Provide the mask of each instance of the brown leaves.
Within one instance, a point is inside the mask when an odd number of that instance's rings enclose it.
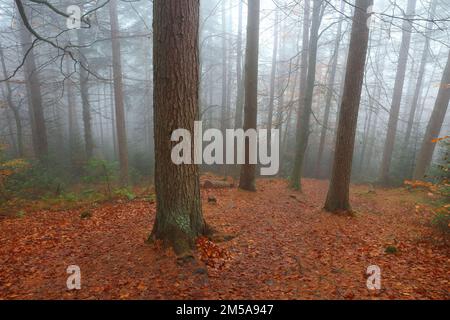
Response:
[[[199,252],[200,258],[206,265],[213,268],[220,269],[224,266],[225,262],[231,259],[230,253],[220,247],[205,237],[199,237],[197,240],[197,248]]]
[[[92,218],[81,219],[80,214],[87,208],[55,212],[44,211],[27,214],[21,219],[3,219],[0,225],[0,299],[38,298],[53,299],[386,299],[447,299],[450,288],[449,277],[449,248],[437,242],[432,236],[427,213],[422,206],[415,208],[417,197],[403,189],[379,189],[368,197],[367,186],[352,186],[351,201],[358,213],[357,217],[336,216],[319,210],[326,195],[327,182],[312,180],[304,180],[304,194],[290,192],[284,180],[258,180],[258,193],[246,193],[230,188],[213,190],[218,204],[208,205],[207,201],[210,190],[202,190],[205,218],[207,222],[226,234],[240,235],[227,242],[215,243],[203,237],[197,240],[198,265],[189,266],[177,266],[175,253],[156,244],[151,245],[144,243],[151,230],[155,215],[155,205],[138,199],[127,203],[105,203],[92,208]],[[66,267],[72,264],[81,266],[82,288],[75,293],[66,289]],[[376,293],[367,289],[365,273],[369,265],[378,265],[382,273],[382,290]],[[398,254],[385,254],[385,248],[391,245],[399,249]]]

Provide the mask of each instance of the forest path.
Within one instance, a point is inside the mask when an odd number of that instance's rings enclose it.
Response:
[[[421,193],[397,189],[371,189],[367,186],[352,186],[351,201],[356,212],[354,217],[328,214],[321,209],[326,195],[327,181],[304,180],[304,194],[289,190],[284,180],[259,180],[257,194],[231,189],[216,189],[202,190],[204,214],[208,222],[221,231],[238,235],[233,240],[215,245],[208,249],[201,247],[199,252],[209,256],[206,269],[200,266],[181,267],[176,264],[173,252],[143,243],[152,227],[156,205],[142,200],[120,203],[101,204],[91,209],[92,217],[81,220],[82,209],[56,212],[44,211],[29,214],[22,218],[9,218],[0,221],[0,299],[247,299],[413,299],[450,298],[450,251],[428,225],[432,214],[425,208],[415,206]],[[381,267],[381,290],[375,292],[367,290],[365,273],[370,264]],[[66,270],[69,265],[78,265],[81,270],[81,291],[68,291],[66,287],[67,274]],[[399,252],[393,254],[384,253],[387,246],[395,246]],[[214,196],[218,203],[207,203],[208,196]],[[225,255],[214,259],[214,250]]]

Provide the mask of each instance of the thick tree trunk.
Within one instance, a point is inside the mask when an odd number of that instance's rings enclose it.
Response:
[[[153,45],[154,83],[154,114],[155,124],[154,128],[155,142],[155,186],[157,198],[157,206],[156,219],[149,239],[159,239],[172,246],[177,254],[183,257],[189,255],[197,236],[207,233],[207,227],[202,214],[200,195],[200,187],[198,166],[194,164],[175,165],[171,159],[172,147],[178,142],[171,142],[170,138],[173,131],[182,128],[194,133],[194,121],[198,119],[199,69],[198,37],[199,19],[199,0],[153,0]]]
[[[338,61],[341,38],[342,23],[343,19],[341,19],[338,24],[338,25],[334,47],[333,57],[331,69],[329,76],[327,90],[324,115],[321,132],[320,139],[317,161],[316,166],[316,176],[320,178],[321,170],[321,165],[323,152],[325,144],[328,127],[329,117],[331,105],[331,101],[333,96],[337,66]],[[340,12],[344,12],[345,7],[345,3],[343,0],[341,3]]]
[[[116,122],[117,138],[119,158],[120,168],[120,181],[121,185],[128,185],[128,153],[124,106],[123,87],[123,83],[121,61],[119,30],[117,10],[117,0],[111,0],[110,5],[110,18],[111,26],[112,48],[113,76],[114,82],[115,112]]]
[[[297,190],[301,190],[301,178],[305,157],[306,150],[308,143],[310,131],[310,121],[312,109],[313,96],[315,84],[318,37],[318,32],[320,27],[322,2],[321,0],[314,0],[309,48],[308,68],[306,84],[306,88],[303,107],[300,113],[300,121],[299,126],[297,129],[297,135],[296,150],[293,173],[292,176],[291,187]]]
[[[369,31],[366,20],[370,17],[366,10],[372,5],[373,0],[356,0],[356,8],[361,8],[355,10],[353,19],[350,43],[348,59],[342,103],[340,112],[335,154],[330,184],[325,205],[325,209],[332,212],[343,210],[350,210],[349,193],[350,181],[356,129],[359,107],[364,76],[364,70],[368,45]]]
[[[387,185],[389,181],[389,174],[396,134],[399,114],[405,76],[409,50],[411,37],[412,23],[407,19],[411,19],[415,13],[416,0],[408,0],[408,3],[404,20],[402,26],[403,31],[396,76],[395,80],[393,97],[390,112],[388,126],[381,167],[379,180],[381,184]]]
[[[258,74],[259,33],[260,0],[253,0],[248,3],[247,41],[246,47],[245,68],[245,95],[244,118],[244,131],[251,129],[256,129],[257,123],[257,96]],[[245,164],[242,165],[240,177],[239,188],[249,191],[256,191],[255,175],[256,165],[249,163],[249,154],[250,148],[248,139],[245,140]]]
[[[417,180],[423,178],[431,162],[436,143],[431,140],[438,138],[450,100],[450,51],[449,53],[447,63],[445,68],[443,74],[434,108],[426,130],[425,134],[417,159],[413,177]]]

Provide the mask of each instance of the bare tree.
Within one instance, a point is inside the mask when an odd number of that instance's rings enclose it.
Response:
[[[432,140],[437,138],[441,130],[450,99],[450,51],[440,84],[439,90],[430,120],[429,121],[421,147],[417,157],[414,173],[414,179],[422,179],[424,176],[431,162],[436,143]]]
[[[110,0],[110,14],[112,46],[112,54],[113,72],[114,86],[115,108],[116,126],[118,147],[120,167],[120,181],[121,185],[128,185],[128,151],[126,129],[123,90],[123,80],[121,62],[120,42],[119,35],[119,29],[117,11],[117,0]]]
[[[387,184],[389,180],[389,173],[394,147],[401,101],[402,96],[409,50],[411,37],[412,23],[410,20],[415,14],[416,0],[408,0],[408,3],[402,27],[402,39],[400,49],[398,62],[391,107],[389,117],[388,127],[384,149],[379,179],[381,184]]]
[[[301,190],[301,176],[310,133],[310,121],[312,110],[313,96],[315,84],[318,40],[322,14],[322,0],[314,0],[312,16],[312,22],[310,36],[309,47],[308,68],[304,101],[303,107],[300,112],[300,122],[297,128],[296,152],[291,184],[292,187],[297,190]]]
[[[248,1],[247,39],[245,63],[245,94],[244,117],[244,130],[252,129],[256,129],[257,123],[257,97],[258,75],[258,63],[259,41],[259,32],[260,0]],[[255,174],[256,165],[250,164],[249,157],[250,148],[248,139],[245,140],[245,164],[242,165],[240,177],[239,188],[249,191],[256,191]]]
[[[353,19],[348,58],[342,102],[339,117],[339,122],[336,143],[336,148],[330,184],[325,204],[325,209],[332,212],[343,210],[350,210],[349,195],[350,180],[354,147],[356,128],[364,74],[369,35],[369,30],[367,26],[367,21],[369,17],[368,9],[372,4],[374,0],[357,0]]]

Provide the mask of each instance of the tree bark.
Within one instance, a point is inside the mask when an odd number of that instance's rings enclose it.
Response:
[[[6,101],[8,106],[11,110],[13,114],[16,127],[17,143],[17,153],[18,157],[24,157],[23,135],[22,122],[20,115],[19,109],[14,103],[12,99],[12,92],[10,84],[8,81],[5,81],[6,93]],[[0,60],[2,67],[2,71],[6,79],[7,76],[7,71],[6,67],[5,60],[2,48],[0,48]],[[14,141],[14,137],[10,138]]]
[[[247,43],[246,45],[245,70],[245,95],[244,118],[244,131],[251,129],[256,129],[257,123],[257,97],[258,75],[258,63],[259,41],[259,32],[260,0],[248,1]],[[256,165],[249,163],[249,140],[246,138],[245,145],[245,164],[242,165],[240,177],[239,188],[249,191],[256,191],[255,175]]]
[[[42,162],[46,162],[48,155],[48,149],[47,130],[45,120],[39,76],[35,61],[34,49],[30,48],[33,44],[31,35],[25,27],[23,20],[22,22],[22,26],[20,31],[23,55],[28,54],[25,61],[24,68],[27,90],[29,94],[28,101],[30,110],[33,141],[33,149],[36,157]]]
[[[315,84],[318,37],[318,32],[320,27],[322,2],[321,0],[314,0],[309,47],[308,68],[303,108],[300,113],[299,126],[297,129],[297,134],[296,151],[293,171],[291,185],[292,189],[301,190],[301,178],[305,157],[306,149],[308,144],[310,125],[310,120],[312,109],[313,96]]]
[[[120,166],[120,185],[128,185],[128,153],[124,106],[123,87],[123,83],[121,61],[119,30],[117,10],[117,0],[110,0],[110,17],[111,27],[112,49],[113,75],[116,125],[118,149]]]
[[[450,99],[450,51],[449,53],[447,61],[443,74],[434,108],[426,130],[425,134],[417,159],[413,177],[417,180],[423,178],[431,162],[436,143],[432,141],[432,140],[437,138],[441,130]]]
[[[388,127],[384,148],[380,173],[380,178],[379,176],[380,183],[386,185],[389,181],[389,174],[396,134],[399,114],[407,63],[411,37],[412,23],[407,19],[411,19],[415,13],[416,0],[408,0],[408,3],[404,20],[402,26],[402,39],[394,87],[394,90],[391,107],[389,118]]]
[[[269,130],[272,128],[273,122],[274,105],[275,97],[275,84],[277,69],[277,64],[279,39],[279,32],[278,28],[279,20],[279,13],[278,9],[275,9],[275,19],[273,39],[272,63],[271,70],[270,80],[269,97],[268,112],[267,129]],[[271,135],[269,133],[268,140],[268,146],[270,146],[270,139]]]
[[[155,124],[154,128],[155,142],[155,185],[157,200],[156,219],[149,239],[159,239],[173,247],[178,256],[189,256],[196,238],[207,233],[207,226],[204,220],[201,207],[199,173],[198,166],[194,164],[175,165],[171,159],[171,148],[178,142],[171,142],[170,138],[173,131],[182,128],[194,133],[194,122],[199,116],[198,100],[199,94],[199,64],[198,41],[199,15],[199,0],[153,0],[153,49],[154,81],[154,114]]]
[[[343,18],[338,22],[338,25],[334,47],[333,57],[331,69],[328,82],[326,99],[325,106],[324,116],[322,124],[318,154],[316,166],[316,176],[320,178],[321,165],[323,152],[328,128],[328,124],[331,105],[331,101],[333,96],[338,59],[339,55],[339,51],[341,39],[341,34]],[[345,6],[345,2],[341,1],[340,11],[344,13]]]
[[[360,101],[363,81],[369,34],[369,30],[367,26],[367,20],[369,17],[367,10],[372,4],[374,0],[356,0],[356,7],[353,19],[348,59],[343,95],[339,119],[339,123],[336,144],[336,150],[334,158],[331,180],[324,208],[328,211],[335,212],[341,210],[345,211],[350,210],[349,195],[350,181],[356,129]]]
[[[411,104],[411,107],[408,120],[406,132],[403,145],[404,152],[401,153],[404,154],[409,143],[417,107],[420,95],[421,95],[423,86],[422,85],[429,53],[430,41],[429,37],[433,26],[433,17],[434,19],[437,4],[437,0],[433,0],[431,4],[429,17],[429,21],[426,28],[425,37],[425,42],[420,64],[418,76]]]
[[[236,104],[235,125],[235,129],[242,128],[243,117],[244,97],[244,84],[242,74],[242,24],[243,17],[242,19],[243,12],[242,14],[243,8],[243,0],[239,0],[238,30],[237,41],[237,58],[236,62],[237,82],[237,88],[238,86],[237,93]]]
[[[83,53],[83,50],[80,50],[80,60],[84,67],[80,67],[80,88],[82,107],[82,113],[84,133],[85,149],[86,159],[88,160],[93,157],[93,140],[91,118],[91,114],[89,97],[88,71],[84,68],[88,68],[87,60]],[[77,33],[79,45],[84,45],[84,30],[78,28]]]

